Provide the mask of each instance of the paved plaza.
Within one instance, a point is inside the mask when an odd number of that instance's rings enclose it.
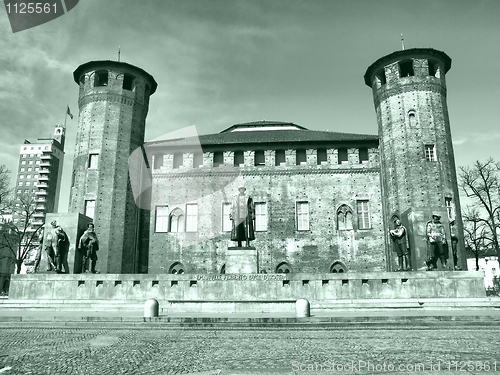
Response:
[[[458,373],[479,374],[500,372],[500,327],[493,324],[476,324],[452,323],[440,328],[436,325],[423,324],[410,326],[390,325],[330,327],[312,326],[308,327],[230,328],[185,328],[159,324],[85,323],[12,323],[0,323],[0,375],[25,374],[41,375],[50,374],[159,374],[233,374],[311,374],[354,373],[371,374],[388,373],[401,374]]]

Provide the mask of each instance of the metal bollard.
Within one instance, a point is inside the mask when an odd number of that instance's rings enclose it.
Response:
[[[296,302],[296,317],[310,317],[310,304],[308,300],[306,299],[298,299]]]
[[[144,317],[147,318],[158,317],[159,313],[159,304],[157,300],[152,298],[146,301],[144,307]]]

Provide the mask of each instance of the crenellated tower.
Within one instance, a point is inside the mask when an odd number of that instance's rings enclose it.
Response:
[[[127,63],[112,61],[92,61],[78,67],[74,72],[74,80],[79,86],[79,120],[74,159],[69,211],[81,213],[93,218],[100,242],[99,259],[99,268],[101,272],[112,273],[138,273],[138,268],[141,212],[135,203],[131,188],[128,169],[128,158],[131,152],[144,144],[145,123],[150,97],[156,90],[157,84],[153,77],[143,70]]]
[[[451,66],[451,58],[443,52],[428,48],[415,48],[395,52],[379,59],[368,68],[364,76],[365,82],[372,89],[379,130],[381,157],[381,177],[382,195],[384,199],[383,210],[385,230],[387,238],[386,243],[391,243],[387,233],[393,226],[394,217],[399,217],[407,225],[412,249],[412,268],[416,269],[421,268],[427,255],[427,246],[425,234],[426,225],[435,211],[441,215],[441,220],[447,230],[451,220],[455,219],[460,234],[459,245],[459,265],[465,267],[463,234],[461,230],[462,224],[456,172],[446,97],[447,93],[445,77]],[[394,264],[392,252],[389,245],[387,250],[388,268],[393,268]],[[450,239],[448,230],[448,244]]]

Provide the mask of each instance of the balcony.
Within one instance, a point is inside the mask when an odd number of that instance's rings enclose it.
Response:
[[[36,198],[35,201],[38,202],[46,202],[46,199],[43,197],[38,197],[40,198]]]
[[[40,165],[39,163],[40,167],[50,167],[50,162],[46,161],[41,161]]]
[[[52,157],[52,155],[50,154],[42,154],[40,157],[41,160],[50,160]]]
[[[40,168],[39,171],[40,174],[50,174],[50,169],[46,168]]]
[[[45,196],[49,194],[48,193],[46,190],[38,190],[40,191],[36,191],[35,194],[35,195],[39,196],[41,195]]]
[[[40,175],[38,179],[40,181],[49,181],[49,176],[45,175]]]
[[[37,182],[36,187],[39,188],[48,188],[48,184],[43,182]]]
[[[35,208],[36,210],[41,211],[45,211],[45,209],[46,209],[44,205],[37,205]]]
[[[43,212],[37,212],[33,213],[33,217],[36,218],[44,218],[45,216],[45,212],[41,211]]]

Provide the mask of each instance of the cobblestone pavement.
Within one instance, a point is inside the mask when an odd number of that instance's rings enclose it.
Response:
[[[219,374],[319,374],[348,373],[377,374],[384,373],[403,374],[416,373],[479,374],[500,372],[500,327],[490,326],[467,327],[463,326],[436,328],[428,326],[416,327],[371,327],[251,328],[224,329],[216,328],[171,328],[159,325],[132,326],[92,325],[64,326],[42,324],[20,325],[16,327],[12,325],[0,325],[0,375],[27,374],[39,375],[52,374],[113,374]]]

